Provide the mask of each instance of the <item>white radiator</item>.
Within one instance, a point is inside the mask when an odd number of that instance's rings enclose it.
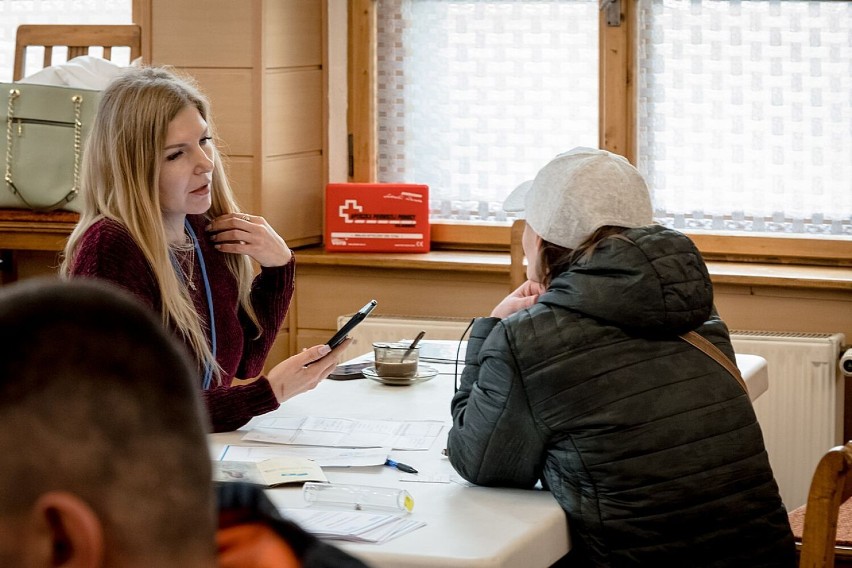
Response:
[[[812,475],[819,459],[830,448],[843,443],[844,413],[844,379],[839,370],[839,358],[845,338],[843,334],[821,334],[732,331],[731,337],[736,352],[760,355],[768,361],[769,389],[754,402],[754,407],[763,432],[767,452],[786,507],[791,510],[805,503]]]
[[[838,366],[841,350],[845,339],[843,334],[822,334],[733,331],[731,337],[736,353],[761,355],[768,361],[769,387],[753,404],[762,429],[769,458],[785,504],[791,510],[806,502],[811,477],[819,459],[829,448],[843,443],[843,428],[844,380]],[[394,341],[414,338],[421,329],[426,331],[425,339],[459,339],[471,320],[448,318],[417,318],[398,316],[370,316],[349,335],[358,342],[344,352],[344,361],[368,351],[373,341]],[[338,328],[348,320],[350,316],[339,316]]]

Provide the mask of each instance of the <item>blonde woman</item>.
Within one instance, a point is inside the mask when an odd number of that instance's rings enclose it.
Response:
[[[163,68],[130,68],[104,91],[86,148],[82,168],[81,191],[84,205],[80,220],[66,246],[61,272],[64,277],[96,277],[121,285],[161,315],[163,324],[174,331],[197,361],[204,396],[214,431],[236,430],[254,416],[277,408],[280,402],[315,387],[339,362],[340,347],[329,356],[329,346],[317,345],[282,362],[250,384],[231,387],[233,378],[253,378],[259,374],[286,313],[294,290],[295,258],[285,242],[262,217],[242,213],[236,204],[215,145],[209,105],[205,97],[188,81]],[[255,277],[252,259],[261,267]]]

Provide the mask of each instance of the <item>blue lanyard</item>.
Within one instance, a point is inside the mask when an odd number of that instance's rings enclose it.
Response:
[[[216,359],[216,332],[213,301],[211,288],[207,274],[205,261],[196,235],[188,220],[189,219],[185,219],[184,226],[193,244],[199,263],[204,286],[208,309],[211,346],[212,355],[214,360]],[[202,386],[204,390],[208,390],[211,386],[212,382],[213,370],[211,362],[206,362],[205,367],[204,376]],[[184,277],[176,258],[170,250],[170,258],[177,275],[184,281]]]

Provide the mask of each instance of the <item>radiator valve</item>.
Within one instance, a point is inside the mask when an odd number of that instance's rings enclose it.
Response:
[[[840,365],[841,371],[845,377],[852,377],[852,347],[848,347],[844,352],[841,357],[840,361]]]

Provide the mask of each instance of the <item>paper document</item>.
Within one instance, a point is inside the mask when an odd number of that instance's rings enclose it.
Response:
[[[216,459],[220,461],[253,462],[279,457],[292,456],[310,459],[322,467],[344,467],[384,465],[391,448],[332,448],[312,446],[308,447],[280,446],[250,446],[226,445]]]
[[[318,417],[267,417],[259,419],[255,428],[244,435],[243,440],[295,445],[342,447],[387,447],[397,450],[429,450],[444,426],[441,421],[406,421],[353,419]]]
[[[257,462],[213,461],[213,481],[231,482],[236,481],[245,481],[270,487],[291,483],[303,483],[307,481],[328,481],[318,464],[308,459],[297,457],[281,457]]]
[[[450,474],[432,473],[427,473],[421,472],[418,474],[405,474],[400,476],[399,481],[403,482],[420,483],[450,483]]]
[[[457,359],[460,364],[464,364],[467,347],[467,341],[462,341],[460,346],[459,341],[453,340],[424,340],[419,343],[420,349],[420,361],[439,363],[455,363]],[[404,344],[411,340],[402,340]]]
[[[305,530],[321,538],[371,543],[382,543],[427,525],[422,521],[416,521],[406,516],[401,516],[393,514],[358,511],[332,511],[309,508],[301,509],[284,508],[279,510],[283,515],[298,523]]]

